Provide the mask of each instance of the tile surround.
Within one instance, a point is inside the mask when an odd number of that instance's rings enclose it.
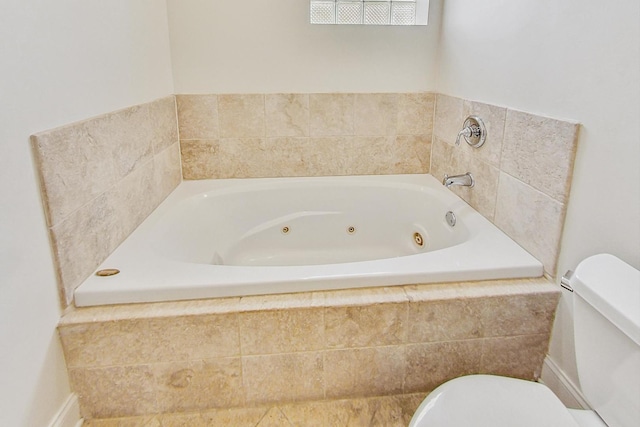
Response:
[[[87,427],[198,427],[224,426],[245,427],[376,427],[406,427],[415,411],[425,396],[422,392],[402,395],[338,400],[332,400],[282,404],[275,406],[252,406],[244,408],[223,409],[185,413],[176,413],[146,416],[87,420],[83,425]]]
[[[436,102],[430,173],[440,180],[447,174],[452,175],[471,172],[476,179],[476,187],[451,187],[453,191],[543,263],[547,274],[555,276],[561,236],[577,144],[579,124],[535,115],[505,108],[438,94]],[[487,140],[480,149],[472,149],[463,140],[458,147],[454,145],[457,133],[461,130],[464,119],[471,114],[482,117],[487,129]]]
[[[229,408],[251,408],[265,404],[286,405],[298,401],[327,403],[333,399],[399,395],[416,392],[425,393],[445,380],[468,373],[497,373],[529,379],[538,378],[547,345],[559,292],[553,284],[542,278],[529,279],[374,288],[254,297],[80,308],[72,310],[61,319],[59,330],[73,388],[79,396],[83,416],[88,419],[190,412]],[[128,388],[128,381],[135,381],[135,387]]]
[[[425,173],[429,171],[435,95],[430,93],[391,94],[302,94],[230,95],[177,95],[183,174],[185,179],[342,175],[411,173]]]
[[[56,265],[62,304],[66,306],[72,302],[74,290],[115,248],[181,181],[178,134],[175,98],[170,96],[149,103],[135,106],[33,135],[31,140],[40,180],[42,197]]]
[[[432,93],[313,94],[177,95],[34,135],[32,141],[42,185],[42,195],[53,247],[63,306],[71,303],[75,287],[173,190],[182,177],[188,179],[406,173],[430,173],[440,179],[445,174],[472,172],[477,179],[474,189],[457,187],[455,192],[544,263],[546,273],[553,276],[555,272],[576,146],[578,125],[495,106]],[[478,150],[452,144],[464,118],[471,113],[483,117],[489,133],[486,144]]]

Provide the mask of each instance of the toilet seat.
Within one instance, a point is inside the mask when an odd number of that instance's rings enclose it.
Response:
[[[490,375],[470,375],[451,380],[439,386],[423,401],[411,420],[410,427],[540,427],[579,427],[574,418],[551,390],[541,384],[529,381]]]

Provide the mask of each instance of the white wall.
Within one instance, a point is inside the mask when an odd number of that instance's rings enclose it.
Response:
[[[28,138],[32,133],[173,93],[165,1],[161,0],[66,0],[54,2],[42,0],[5,0],[0,15],[0,203],[0,365],[3,371],[0,390],[0,426],[46,426],[70,394],[63,358],[55,330],[60,312],[55,280],[45,223]]]
[[[640,269],[640,132],[640,17],[640,3],[636,0],[618,0],[606,2],[599,0],[483,0],[446,0],[443,11],[438,91],[451,95],[500,105],[562,119],[572,119],[582,123],[571,193],[558,270],[560,275],[590,255],[603,252],[611,253]],[[572,379],[576,379],[573,351],[572,294],[564,293],[553,334],[551,356]]]
[[[169,13],[172,57],[176,93],[260,93],[297,92],[396,92],[429,91],[435,88],[435,60],[439,25],[441,0],[431,0],[429,26],[408,27],[309,25],[309,0],[253,0],[231,1],[167,0]]]

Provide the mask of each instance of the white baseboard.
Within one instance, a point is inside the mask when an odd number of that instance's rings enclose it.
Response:
[[[551,389],[568,408],[585,409],[591,409],[579,388],[560,368],[548,355],[544,361],[541,378],[541,382]]]
[[[80,416],[79,406],[77,396],[73,393],[71,393],[49,425],[49,427],[81,427],[83,422]]]

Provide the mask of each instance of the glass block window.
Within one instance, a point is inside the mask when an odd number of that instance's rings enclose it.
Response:
[[[377,25],[426,25],[428,16],[429,0],[310,0],[310,23],[315,24],[354,24]]]

